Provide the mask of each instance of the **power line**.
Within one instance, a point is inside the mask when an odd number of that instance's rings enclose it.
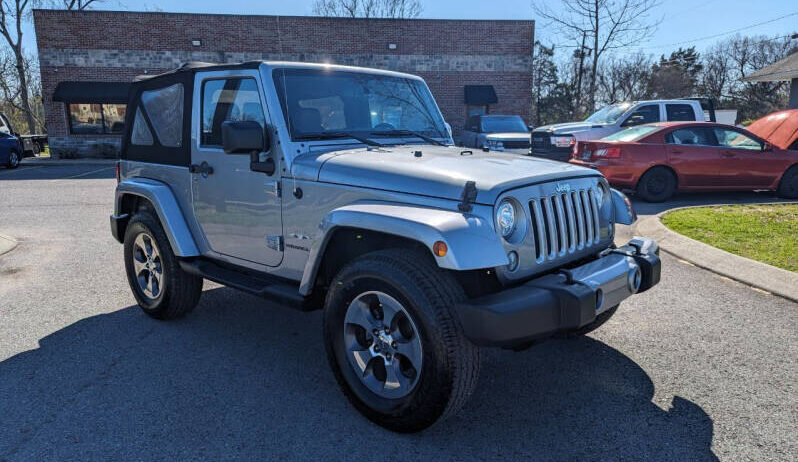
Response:
[[[678,42],[669,44],[644,47],[639,47],[639,49],[644,49],[667,48],[687,44],[691,44],[698,41],[702,41],[720,37],[756,27],[772,23],[790,17],[798,15],[798,12],[793,12],[788,14],[772,19],[735,29],[725,32]]]
[[[775,22],[794,16],[798,15],[798,11],[775,18],[728,31],[720,33],[688,40],[668,44],[638,47],[633,47],[638,50],[646,50],[659,49],[679,46],[680,45],[691,44],[695,42],[713,39],[732,34],[746,30]],[[579,45],[562,45],[556,44],[555,48],[579,48]],[[780,37],[776,37],[769,40],[774,40],[792,36],[790,35]]]

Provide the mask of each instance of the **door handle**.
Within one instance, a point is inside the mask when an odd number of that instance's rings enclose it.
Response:
[[[195,164],[191,164],[189,169],[191,173],[199,173],[203,178],[207,178],[207,176],[213,174],[214,170],[212,166],[211,166],[204,160],[200,165]]]

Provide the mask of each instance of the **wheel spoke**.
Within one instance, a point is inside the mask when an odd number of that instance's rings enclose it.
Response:
[[[350,350],[354,358],[356,364],[360,370],[361,373],[365,373],[369,363],[373,358],[369,350],[365,349],[366,350]]]
[[[141,275],[142,271],[146,269],[144,262],[139,260],[139,257],[135,254],[139,253],[134,250],[133,263],[134,269],[136,276],[137,276]]]
[[[422,355],[420,339],[416,336],[412,339],[405,342],[398,342],[396,350],[398,354],[405,357],[417,371],[420,371],[422,360]]]
[[[352,303],[347,311],[345,322],[347,324],[353,324],[359,326],[365,330],[368,335],[376,326],[376,321],[371,314],[369,305],[359,298]]]
[[[393,390],[405,388],[409,385],[410,379],[403,374],[400,369],[400,363],[398,359],[395,359],[386,365],[386,379],[384,385],[384,390]]]
[[[383,313],[382,323],[393,331],[396,329],[395,321],[398,314],[402,313],[403,309],[395,299],[384,294],[379,294],[378,296]]]
[[[367,367],[363,372],[361,376],[363,383],[371,390],[378,393],[384,389],[384,382],[380,381],[375,375],[371,367]]]

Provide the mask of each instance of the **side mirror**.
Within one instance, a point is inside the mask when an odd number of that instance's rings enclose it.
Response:
[[[645,120],[643,116],[635,114],[635,115],[630,116],[622,125],[622,127],[628,127],[635,126],[643,124]]]
[[[274,160],[270,157],[261,162],[260,157],[260,153],[267,149],[271,144],[270,137],[260,124],[254,121],[227,121],[222,123],[222,142],[224,151],[229,155],[242,154],[250,154],[250,170],[265,173],[270,176],[275,172],[276,168]]]
[[[774,145],[773,147],[772,143],[766,141],[763,145],[762,150],[764,152],[769,152],[774,150]]]
[[[264,130],[259,123],[252,121],[226,121],[222,123],[222,142],[224,151],[228,154],[249,154],[254,151],[260,152],[263,151],[267,141],[264,135]]]
[[[534,131],[534,126],[532,125],[527,125],[528,131],[530,132]]]

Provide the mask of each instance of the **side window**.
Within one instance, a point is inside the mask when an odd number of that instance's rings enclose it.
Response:
[[[475,132],[479,131],[478,127],[479,121],[479,117],[473,116],[467,119],[466,125],[465,129],[469,131]]]
[[[694,110],[692,106],[688,104],[666,104],[666,115],[668,121],[695,121],[696,119]]]
[[[622,126],[626,127],[658,122],[660,121],[659,105],[655,104],[649,104],[640,107],[637,109],[623,122]]]
[[[716,146],[717,145],[709,129],[698,127],[690,127],[692,128],[677,129],[670,133],[666,138],[668,144],[689,145]]]
[[[158,139],[161,145],[167,147],[182,147],[183,123],[184,95],[183,85],[178,83],[164,88],[142,92],[141,101]]]
[[[761,143],[742,133],[733,130],[716,128],[715,127],[714,132],[720,146],[736,149],[744,149],[761,151],[763,147]]]
[[[135,145],[147,146],[151,146],[155,143],[151,132],[147,125],[146,121],[139,106],[136,112],[131,137],[131,143]]]
[[[255,121],[265,128],[265,118],[258,91],[256,81],[250,78],[232,78],[226,79],[205,80],[202,85],[202,123],[200,144],[204,146],[222,146],[221,126],[224,121]]]

